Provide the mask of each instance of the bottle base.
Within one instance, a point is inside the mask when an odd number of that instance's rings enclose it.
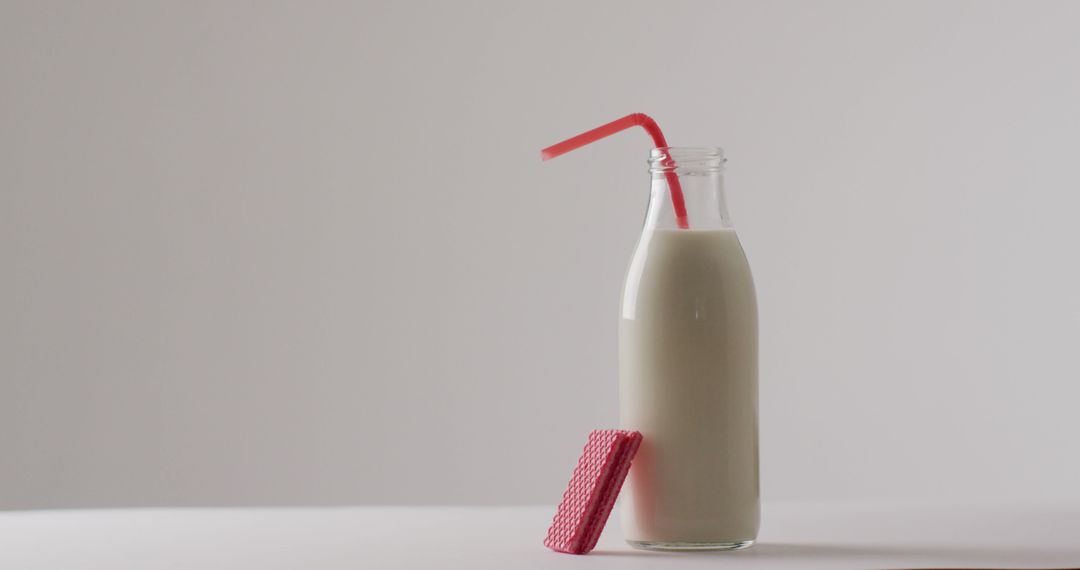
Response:
[[[753,545],[755,541],[751,540],[747,541],[729,542],[667,542],[637,541],[627,540],[628,544],[637,549],[659,551],[724,551],[745,549]]]

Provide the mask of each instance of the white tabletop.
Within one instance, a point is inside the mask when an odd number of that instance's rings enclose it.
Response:
[[[1035,568],[1080,567],[1080,506],[955,506],[788,503],[765,506],[760,544],[744,551],[721,553],[650,553],[631,549],[622,541],[616,513],[593,553],[578,557],[549,551],[541,543],[555,507],[466,508],[462,507],[392,507],[42,511],[0,513],[0,569],[98,569],[273,569],[284,568],[360,570],[406,568],[492,568],[507,569],[588,568],[597,569],[713,567],[728,569],[753,568]]]

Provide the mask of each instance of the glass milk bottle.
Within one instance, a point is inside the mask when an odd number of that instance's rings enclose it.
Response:
[[[643,230],[630,264],[622,296],[619,335],[621,428],[640,431],[644,437],[624,487],[622,511],[624,535],[632,546],[649,549],[735,549],[751,545],[757,536],[760,517],[758,455],[758,334],[756,296],[749,265],[728,214],[722,183],[723,152],[718,148],[665,148],[653,149],[650,159],[651,194]],[[673,172],[681,185],[689,228],[678,227],[668,181]]]

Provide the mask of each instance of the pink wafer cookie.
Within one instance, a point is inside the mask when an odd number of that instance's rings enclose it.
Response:
[[[607,520],[642,438],[640,432],[620,430],[593,430],[590,435],[543,544],[556,551],[574,554],[585,554],[594,548]]]

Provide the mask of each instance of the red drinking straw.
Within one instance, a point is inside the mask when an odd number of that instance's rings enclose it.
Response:
[[[546,161],[626,129],[636,126],[642,126],[651,137],[657,148],[664,148],[668,146],[663,134],[655,121],[650,117],[641,113],[634,113],[603,125],[541,150],[541,158]],[[665,169],[664,173],[667,180],[678,226],[681,230],[689,228],[682,189],[677,175],[674,171],[674,165],[669,156],[664,162]]]

